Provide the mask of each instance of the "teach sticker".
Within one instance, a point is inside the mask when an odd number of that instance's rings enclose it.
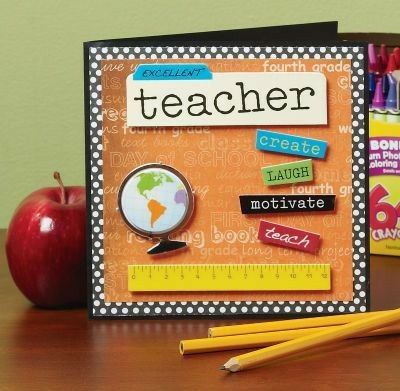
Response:
[[[287,247],[310,253],[314,253],[318,250],[320,243],[320,235],[306,231],[262,220],[260,223],[258,235],[258,239],[264,243]]]

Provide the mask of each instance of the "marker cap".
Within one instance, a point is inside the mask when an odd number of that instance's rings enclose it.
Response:
[[[387,65],[386,70],[387,73],[391,73],[397,69],[397,67],[395,55],[394,53],[391,53],[389,57],[389,60]]]
[[[384,109],[385,107],[385,102],[383,94],[382,84],[382,80],[381,79],[377,81],[376,86],[375,92],[372,103],[372,107],[375,109]]]
[[[382,75],[384,72],[384,68],[385,70],[384,64],[383,64],[381,55],[378,55],[377,58],[377,62],[376,71],[378,75]]]
[[[397,48],[394,48],[393,53],[395,58],[396,64],[396,69],[400,69],[400,49],[399,47],[395,47]]]
[[[377,70],[377,58],[375,50],[374,44],[368,44],[368,51],[369,67],[369,71],[372,72],[376,72]]]
[[[384,65],[385,69],[388,63],[389,58],[387,49],[385,44],[381,44],[380,47],[380,54],[382,61],[383,67]]]
[[[389,87],[388,94],[386,100],[386,108],[389,109],[397,109],[398,100],[397,91],[397,83],[393,76],[389,73],[386,77],[388,81]]]
[[[375,91],[376,87],[376,78],[374,73],[373,72],[369,72],[369,91],[373,93]]]

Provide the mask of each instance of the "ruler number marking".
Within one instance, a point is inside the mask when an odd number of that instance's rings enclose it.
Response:
[[[216,264],[184,265],[129,265],[129,289],[133,291],[227,291],[248,291],[252,290],[261,291],[278,290],[282,291],[293,290],[330,290],[330,264]],[[206,274],[200,274],[203,270]]]

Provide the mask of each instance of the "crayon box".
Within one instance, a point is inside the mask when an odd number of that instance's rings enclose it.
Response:
[[[369,159],[370,191],[370,250],[372,254],[395,255],[400,256],[400,123],[393,123],[370,119]]]

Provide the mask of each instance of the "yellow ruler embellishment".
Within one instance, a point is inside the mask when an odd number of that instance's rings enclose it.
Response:
[[[128,290],[134,292],[177,291],[291,291],[295,290],[310,291],[321,290],[326,291],[331,289],[331,276],[329,264],[210,264],[186,265],[128,265]]]

